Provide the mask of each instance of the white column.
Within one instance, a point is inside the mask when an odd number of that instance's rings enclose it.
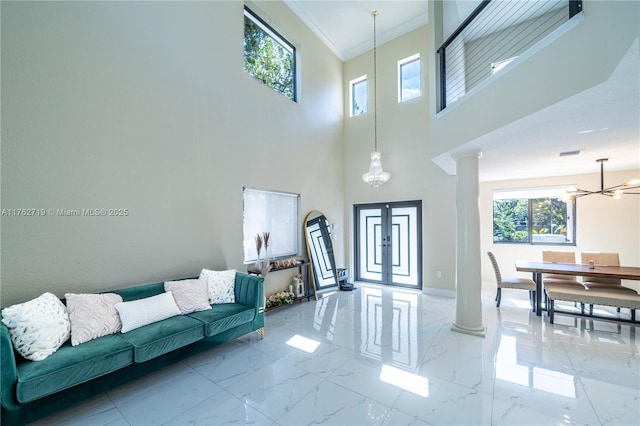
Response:
[[[455,156],[457,171],[456,197],[457,215],[456,302],[456,320],[452,327],[454,331],[485,337],[485,329],[482,320],[481,285],[480,223],[479,200],[479,159],[481,155],[480,150],[461,154]]]

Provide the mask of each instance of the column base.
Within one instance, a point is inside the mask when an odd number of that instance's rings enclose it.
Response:
[[[481,337],[485,337],[485,333],[486,327],[483,326],[479,327],[473,327],[473,328],[462,326],[458,324],[454,323],[451,328],[452,331],[467,334],[476,336]]]

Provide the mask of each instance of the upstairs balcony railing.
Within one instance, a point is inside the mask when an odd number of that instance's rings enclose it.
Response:
[[[582,11],[582,0],[523,0],[519,1],[501,0],[484,0],[438,49],[440,81],[439,111],[444,109],[489,77],[508,65],[536,43],[571,18]]]

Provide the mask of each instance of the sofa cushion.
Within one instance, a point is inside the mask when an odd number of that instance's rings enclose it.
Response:
[[[65,296],[67,308],[71,325],[71,344],[75,346],[96,338],[119,332],[121,329],[121,322],[118,312],[115,308],[115,304],[123,301],[121,296],[113,293],[97,294],[84,294],[66,293]]]
[[[110,335],[92,340],[77,346],[72,346],[69,341],[47,358],[40,362],[23,361],[18,363],[17,399],[22,403],[35,400],[117,370],[133,363],[133,346],[119,335]]]
[[[125,333],[143,326],[166,319],[173,316],[180,315],[181,313],[171,292],[168,292],[146,298],[127,302],[121,302],[114,305],[118,311],[122,325],[121,333]]]
[[[256,312],[255,308],[250,306],[238,303],[229,303],[227,304],[217,304],[210,310],[191,313],[188,316],[198,319],[204,323],[204,334],[208,337],[218,334],[242,324],[250,322],[254,319]]]
[[[146,298],[161,294],[165,292],[164,287],[164,282],[157,283],[153,283],[117,289],[110,291],[113,293],[120,294],[124,302]]]
[[[209,294],[209,299],[211,304],[235,303],[235,284],[236,270],[214,271],[215,270],[202,269],[200,276],[199,278],[207,281]]]
[[[10,306],[2,310],[2,321],[8,328],[14,349],[24,357],[33,361],[42,361],[52,354],[70,338],[70,324],[67,310],[65,306],[54,294],[47,292],[36,298],[26,302]]]
[[[134,346],[134,362],[143,362],[202,339],[204,335],[203,323],[187,316],[176,316],[141,327],[122,335],[122,337]]]
[[[165,291],[171,292],[182,314],[186,314],[198,311],[207,310],[211,309],[209,302],[208,286],[206,280],[194,279],[189,279],[178,281],[166,281],[164,284]]]

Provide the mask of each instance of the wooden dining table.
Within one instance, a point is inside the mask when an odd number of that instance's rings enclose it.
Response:
[[[573,276],[593,277],[634,280],[640,280],[640,267],[601,265],[596,264],[593,269],[587,264],[564,263],[516,260],[515,265],[518,272],[533,272],[533,279],[536,284],[536,315],[541,317],[542,311],[541,303],[542,299],[542,274],[546,273]]]

